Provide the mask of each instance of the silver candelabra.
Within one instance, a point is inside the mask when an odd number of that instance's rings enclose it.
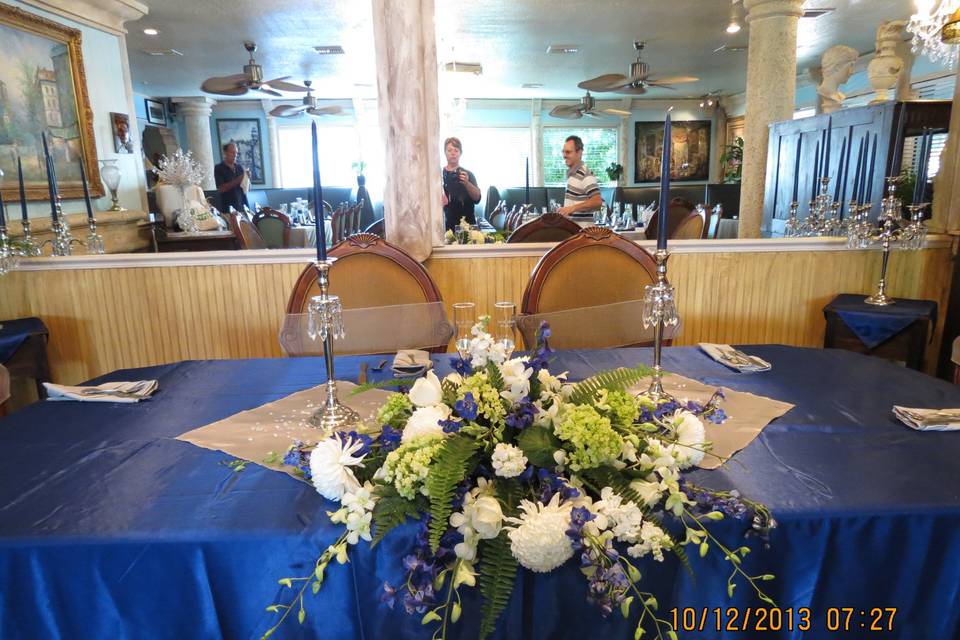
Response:
[[[320,290],[320,295],[311,298],[308,308],[308,336],[313,340],[320,338],[324,344],[324,356],[327,378],[327,394],[325,402],[309,419],[309,423],[320,430],[326,435],[355,426],[361,419],[356,411],[340,403],[338,399],[334,368],[333,340],[345,337],[341,302],[338,296],[332,296],[328,294],[329,278],[329,271],[336,258],[315,261],[314,265],[317,270]]]
[[[657,283],[646,286],[643,304],[642,321],[645,328],[654,327],[654,374],[649,388],[646,393],[654,402],[671,397],[664,390],[662,384],[663,369],[661,364],[662,348],[665,327],[678,325],[679,319],[675,303],[674,288],[667,279],[667,262],[669,255],[666,249],[657,249],[654,255],[657,267]]]
[[[19,262],[20,255],[18,250],[11,242],[7,234],[6,225],[0,226],[0,276],[16,268]]]
[[[809,202],[809,214],[802,220],[798,219],[799,202],[791,202],[789,216],[785,225],[785,237],[821,236],[842,235],[843,224],[840,217],[841,202],[835,200],[829,193],[830,178],[824,175],[820,180],[820,190],[813,200]]]
[[[910,219],[905,221],[901,215],[902,201],[896,194],[896,184],[899,177],[886,177],[887,193],[881,203],[881,215],[875,223],[868,220],[870,205],[860,206],[848,227],[848,246],[855,248],[867,248],[872,245],[879,244],[883,251],[880,279],[875,293],[864,300],[867,304],[882,306],[893,304],[893,300],[886,295],[886,277],[891,248],[916,249],[922,248],[927,232],[926,226],[923,220],[923,212],[929,203],[918,203],[909,206]]]

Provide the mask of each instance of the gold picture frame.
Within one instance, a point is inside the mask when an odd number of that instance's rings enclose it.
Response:
[[[0,168],[5,174],[1,195],[8,204],[18,200],[17,157],[22,158],[26,197],[28,201],[49,199],[40,131],[48,134],[60,191],[62,199],[83,198],[79,164],[83,162],[92,198],[105,195],[98,166],[93,121],[83,62],[81,32],[77,30],[8,5],[0,4],[0,40],[9,43],[5,53],[8,76],[15,74],[16,83],[0,81]]]

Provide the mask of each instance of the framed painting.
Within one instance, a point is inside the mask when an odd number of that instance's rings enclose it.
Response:
[[[167,122],[165,106],[163,102],[145,97],[145,108],[148,123],[161,126],[166,126]]]
[[[5,176],[2,193],[7,202],[19,201],[17,159],[21,159],[27,200],[44,200],[48,198],[47,180],[41,134],[47,136],[61,195],[65,199],[82,197],[81,162],[88,178],[91,195],[97,197],[104,195],[97,159],[93,122],[83,64],[80,31],[40,17],[5,4],[0,4],[0,42],[4,43],[4,62],[0,66],[0,168]]]
[[[251,184],[265,184],[265,176],[260,121],[254,117],[250,119],[217,119],[217,128],[220,153],[222,159],[223,146],[232,142],[237,146],[237,162],[249,171]]]
[[[709,177],[711,132],[711,120],[700,121],[676,121],[672,122],[671,163],[670,172],[671,182],[707,181]],[[664,122],[660,121],[635,123],[635,159],[634,183],[655,182],[660,180]]]
[[[115,152],[119,154],[131,154],[135,151],[130,130],[129,116],[126,114],[110,112],[114,141]]]

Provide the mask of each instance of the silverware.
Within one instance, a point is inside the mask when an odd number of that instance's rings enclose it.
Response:
[[[371,370],[374,371],[381,371],[385,367],[389,360],[385,359],[379,362],[377,366],[372,368]]]
[[[88,396],[92,396],[105,395],[128,398],[133,397],[140,397],[143,395],[135,391],[124,391],[113,389],[85,389],[80,392],[81,395]]]

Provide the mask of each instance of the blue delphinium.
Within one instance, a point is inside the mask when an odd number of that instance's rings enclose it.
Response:
[[[381,434],[378,439],[382,451],[387,452],[393,451],[399,447],[401,442],[402,432],[401,430],[392,428],[388,425],[383,425]]]
[[[542,468],[538,470],[538,478],[541,484],[541,488],[540,501],[544,504],[548,504],[554,495],[559,493],[562,500],[569,500],[580,496],[580,492],[576,489],[566,484],[563,478],[552,473],[548,469]]]
[[[308,448],[306,444],[299,440],[294,442],[284,455],[283,464],[293,467],[303,474],[305,479],[310,480],[311,476]]]
[[[458,355],[451,357],[451,365],[454,370],[455,371],[462,376],[467,376],[473,373],[473,369],[469,361]]]
[[[551,333],[548,324],[544,321],[537,332],[536,345],[534,352],[530,357],[528,367],[533,370],[534,377],[540,370],[548,368],[549,363],[549,359],[553,352],[548,343]]]
[[[506,416],[505,421],[507,426],[521,430],[532,425],[535,416],[539,411],[537,407],[530,401],[529,397],[523,397],[516,405],[513,411]]]
[[[467,392],[462,399],[456,401],[454,405],[454,410],[457,415],[464,419],[469,421],[476,420],[478,413],[478,404],[476,403],[472,392]]]

